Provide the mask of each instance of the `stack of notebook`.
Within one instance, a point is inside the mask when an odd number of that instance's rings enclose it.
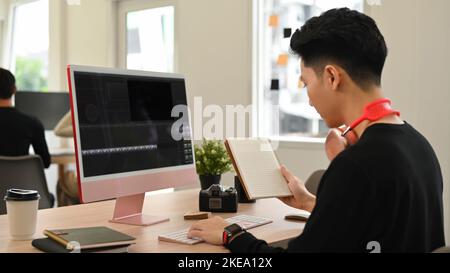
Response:
[[[130,245],[135,243],[135,238],[106,227],[92,227],[88,228],[67,229],[49,230],[45,230],[44,233],[47,237],[45,238],[33,240],[32,245],[42,251],[50,253],[126,253]]]

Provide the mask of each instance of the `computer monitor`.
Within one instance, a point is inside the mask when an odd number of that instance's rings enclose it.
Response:
[[[41,121],[44,126],[45,130],[53,130],[58,123],[70,109],[70,103],[69,94],[66,92],[40,92],[18,91],[15,96],[15,108],[24,113],[32,116]]]
[[[68,65],[68,76],[73,123],[80,197],[83,203],[112,199],[116,198],[115,210],[112,222],[136,225],[149,225],[169,220],[165,217],[150,217],[142,214],[145,192],[198,184],[195,166],[193,146],[191,138],[191,128],[187,111],[182,115],[184,120],[181,124],[179,117],[172,117],[174,107],[183,107],[187,110],[187,98],[184,78],[180,75],[161,73],[78,66]],[[181,132],[182,137],[172,132]],[[162,207],[154,209],[160,211]]]

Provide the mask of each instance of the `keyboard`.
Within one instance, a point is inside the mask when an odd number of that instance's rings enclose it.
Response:
[[[274,222],[270,219],[261,217],[245,215],[240,215],[225,219],[225,220],[231,224],[239,224],[242,228],[246,230]],[[188,238],[188,229],[181,230],[162,235],[157,238],[161,241],[176,243],[184,244],[193,245],[204,242],[201,238]]]

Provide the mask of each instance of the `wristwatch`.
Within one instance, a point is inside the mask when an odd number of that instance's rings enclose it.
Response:
[[[223,237],[223,245],[226,246],[227,246],[232,238],[237,235],[243,232],[245,232],[245,228],[244,230],[240,225],[236,224],[233,224],[224,228]]]

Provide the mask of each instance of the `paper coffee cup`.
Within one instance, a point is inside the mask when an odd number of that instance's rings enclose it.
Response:
[[[10,234],[13,240],[32,240],[36,231],[37,215],[40,197],[37,191],[29,190],[11,189],[7,191],[5,198],[9,223]]]

